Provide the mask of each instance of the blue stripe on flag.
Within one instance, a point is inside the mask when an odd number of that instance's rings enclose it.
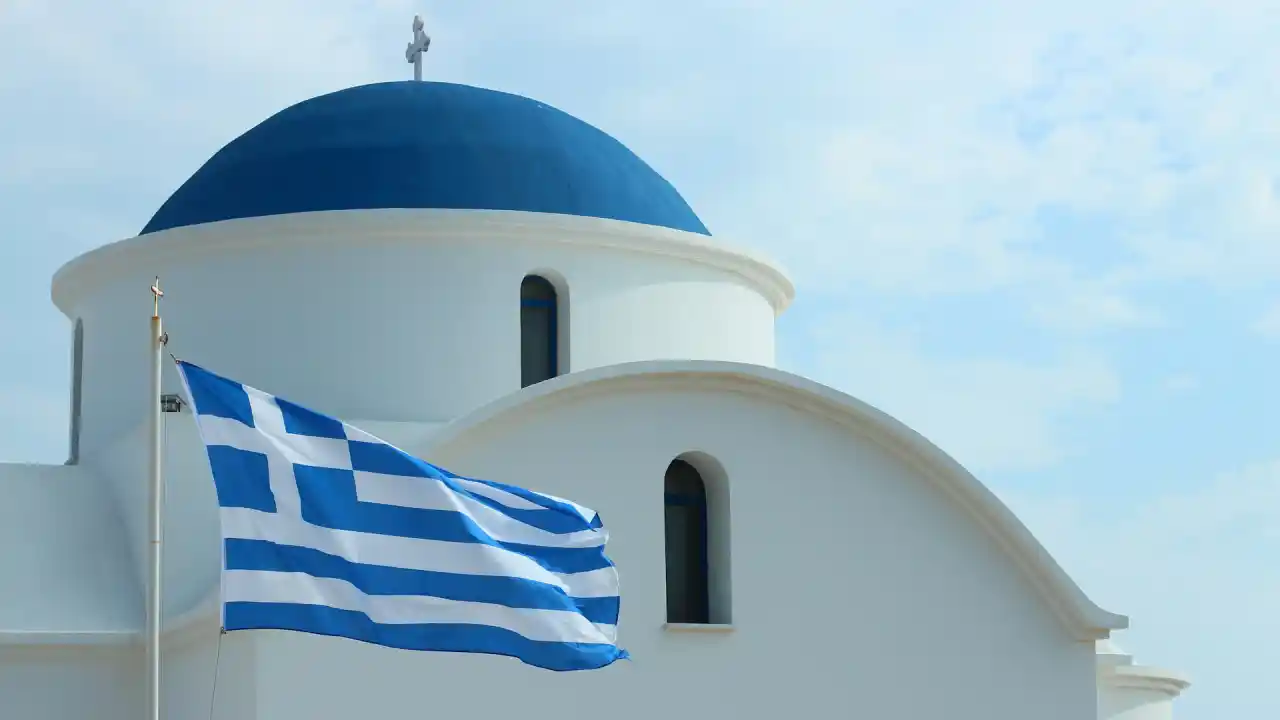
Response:
[[[356,563],[337,556],[309,548],[285,545],[265,541],[228,538],[225,542],[226,569],[231,570],[252,570],[305,573],[312,576],[344,580],[368,595],[422,595],[462,601],[481,602],[520,608],[578,612],[594,623],[616,626],[619,616],[619,598],[615,596],[595,598],[573,598],[556,586],[522,578],[503,576],[487,576],[417,570]]]
[[[192,406],[199,414],[236,420],[252,428],[255,424],[248,396],[242,384],[213,374],[197,366],[186,363],[178,363],[184,374]]]
[[[448,542],[481,544],[509,550],[527,556],[549,571],[560,573],[576,573],[611,567],[602,546],[582,547],[553,547],[503,542],[493,538],[466,513],[452,510],[439,510],[361,502],[357,498],[354,473],[346,470],[295,465],[294,471],[301,503],[302,518],[308,522],[328,529]]]
[[[540,510],[513,508],[489,497],[468,490],[459,484],[457,480],[471,480],[425,462],[389,445],[359,441],[350,441],[352,470],[389,475],[424,478],[441,482],[454,491],[525,523],[558,534],[566,534],[593,529],[598,526],[587,522],[575,509],[565,504],[516,487],[482,480],[474,481],[506,492],[544,508]]]
[[[342,422],[306,408],[297,405],[281,398],[276,398],[276,402],[282,413],[286,431],[292,434],[314,437],[345,440],[347,436]]]
[[[349,445],[353,470],[387,475],[441,479],[447,477],[443,471],[431,464],[410,455],[390,445],[363,441],[351,441]]]
[[[590,670],[604,667],[618,660],[628,658],[627,652],[611,644],[589,644],[530,640],[512,631],[492,626],[461,624],[380,624],[357,612],[315,605],[245,602],[228,602],[225,607],[225,630],[280,629],[347,638],[400,649],[493,654],[518,658],[528,664],[556,671]]]

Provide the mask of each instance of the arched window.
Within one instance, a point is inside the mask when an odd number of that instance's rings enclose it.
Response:
[[[708,508],[706,486],[701,475],[693,466],[683,460],[677,459],[668,466],[665,476],[665,530],[667,623],[710,623],[710,616],[708,549]]]
[[[522,281],[520,290],[521,354],[521,386],[526,387],[559,375],[558,330],[558,306],[556,288],[546,279],[536,275],[528,275]]]
[[[79,451],[81,412],[81,402],[83,365],[83,325],[81,319],[76,319],[73,332],[71,401],[70,414],[70,431],[68,464],[77,464],[79,459]]]

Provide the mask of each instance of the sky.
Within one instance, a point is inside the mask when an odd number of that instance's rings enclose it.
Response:
[[[719,240],[765,253],[787,268],[798,286],[797,301],[779,320],[780,365],[872,403],[912,426],[971,469],[1009,505],[1096,602],[1132,620],[1116,640],[1142,663],[1185,671],[1194,682],[1175,709],[1180,720],[1280,716],[1270,669],[1280,666],[1280,262],[1280,82],[1280,0],[1077,0],[855,1],[669,0],[624,1],[226,0],[220,2],[0,0],[0,322],[0,459],[58,463],[66,459],[71,327],[49,301],[49,278],[62,263],[91,248],[136,234],[169,194],[221,146],[271,114],[306,98],[357,84],[412,77],[403,55],[414,13],[424,14],[432,41],[424,75],[532,96],[584,119],[620,139],[675,184]]]

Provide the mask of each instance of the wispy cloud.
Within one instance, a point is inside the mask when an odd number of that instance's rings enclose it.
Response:
[[[1165,380],[1165,387],[1169,392],[1178,394],[1193,391],[1199,387],[1199,380],[1193,375],[1186,373],[1179,373],[1168,376]]]
[[[1122,388],[1115,370],[1101,357],[1080,353],[1044,360],[989,355],[959,356],[928,344],[908,330],[891,330],[876,323],[863,314],[821,315],[807,336],[803,351],[808,356],[795,362],[817,379],[843,389],[885,411],[914,428],[970,468],[981,473],[1007,472],[1044,468],[1076,450],[1060,430],[1074,421],[1098,412],[1119,400]]]
[[[1280,302],[1277,302],[1263,313],[1256,321],[1253,325],[1253,330],[1258,334],[1267,338],[1280,338]]]

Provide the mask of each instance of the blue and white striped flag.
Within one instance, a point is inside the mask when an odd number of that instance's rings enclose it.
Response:
[[[222,579],[224,629],[282,629],[336,636],[410,650],[487,653],[515,657],[530,665],[553,670],[596,669],[628,656],[615,643],[620,601],[618,573],[604,551],[607,535],[597,513],[568,501],[505,484],[461,477],[414,457],[352,426],[179,360],[178,365],[207,450],[218,497],[225,557]]]

